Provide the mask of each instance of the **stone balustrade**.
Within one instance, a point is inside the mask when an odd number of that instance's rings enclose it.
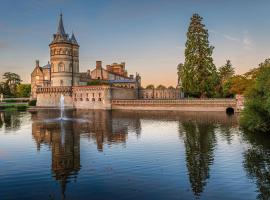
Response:
[[[117,105],[175,105],[182,104],[182,105],[187,104],[196,105],[194,104],[205,105],[228,105],[235,106],[236,104],[236,100],[234,99],[185,99],[173,100],[165,99],[161,100],[156,99],[154,100],[112,100],[112,104]]]

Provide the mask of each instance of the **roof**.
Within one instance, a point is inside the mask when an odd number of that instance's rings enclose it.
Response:
[[[123,80],[108,80],[109,83],[133,83],[137,81],[133,79],[125,79]]]
[[[44,68],[42,69],[47,68],[51,68],[51,64],[49,62],[41,68]]]
[[[58,24],[57,34],[62,35],[62,36],[66,35],[64,28],[62,16],[62,14],[61,12]]]
[[[70,40],[73,44],[78,44],[74,34],[73,32]]]

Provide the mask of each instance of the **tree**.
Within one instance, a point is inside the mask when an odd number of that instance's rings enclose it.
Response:
[[[178,83],[177,81],[178,86],[180,86],[181,88],[182,84],[182,78],[181,78],[183,74],[183,71],[184,65],[185,64],[181,63],[179,65],[178,63],[177,69]]]
[[[194,14],[191,19],[187,34],[187,40],[185,46],[185,61],[181,75],[183,86],[184,92],[189,95],[201,97],[205,96],[212,97],[215,93],[215,86],[217,85],[218,81],[217,71],[213,61],[212,55],[214,47],[209,45],[208,36],[208,31],[205,26],[202,22],[203,18],[197,14]]]
[[[221,82],[222,83],[233,76],[235,73],[234,68],[233,68],[230,60],[227,60],[225,65],[219,68],[219,75]]]
[[[232,97],[236,95],[236,94],[240,94],[242,95],[246,92],[247,88],[249,88],[251,84],[251,80],[247,79],[244,75],[235,75],[224,81],[224,82],[222,85],[222,89],[223,97]]]
[[[147,85],[146,88],[147,89],[154,89],[155,88],[153,84],[149,84],[151,85]]]
[[[31,85],[29,84],[19,84],[18,86],[17,84],[16,92],[16,96],[19,97],[30,97],[31,89]]]
[[[162,85],[158,85],[157,88],[158,89],[166,89],[166,87]]]
[[[243,127],[252,132],[258,131],[259,132],[270,133],[270,63],[268,58],[264,63],[260,64],[259,71],[257,72],[257,76],[249,90],[247,91],[245,100],[244,109],[242,113],[241,112],[241,117],[240,121]]]
[[[21,79],[19,75],[14,73],[8,72],[7,72],[3,74],[3,78],[4,82],[2,83],[3,85],[3,89],[4,87],[3,91],[4,95],[9,96],[15,96],[16,94],[16,89],[17,85],[21,83],[22,80]]]

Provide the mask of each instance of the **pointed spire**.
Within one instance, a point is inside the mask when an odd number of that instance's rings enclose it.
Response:
[[[72,35],[70,41],[74,44],[78,44],[74,34],[72,31]]]
[[[57,34],[60,34],[62,36],[66,35],[64,28],[62,16],[62,13],[60,13],[60,16],[58,25]]]

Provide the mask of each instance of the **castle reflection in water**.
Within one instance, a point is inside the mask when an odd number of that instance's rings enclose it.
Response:
[[[55,122],[44,122],[44,119],[58,118],[59,112],[46,111],[38,112],[32,114],[32,134],[37,146],[38,152],[42,145],[48,145],[52,153],[52,172],[54,177],[60,183],[63,196],[69,179],[75,179],[81,167],[80,160],[80,137],[87,137],[91,140],[95,141],[98,151],[103,151],[103,147],[105,143],[109,145],[119,143],[125,144],[128,136],[128,132],[134,132],[139,137],[141,133],[141,120],[145,119],[152,120],[165,119],[169,121],[179,120],[179,137],[184,140],[186,151],[186,158],[190,181],[194,195],[199,196],[203,189],[209,176],[209,171],[214,158],[215,134],[214,130],[216,123],[222,123],[222,127],[225,131],[225,138],[230,142],[230,131],[227,131],[233,126],[237,126],[237,122],[236,117],[229,117],[225,115],[201,113],[200,114],[189,112],[185,113],[169,112],[152,112],[104,111],[85,111],[79,110],[66,113],[69,117],[76,119],[85,119],[81,122],[79,121]]]
[[[57,121],[46,121],[46,119],[56,119],[59,115],[59,111],[45,110],[29,114],[4,112],[0,113],[0,128],[10,132],[19,129],[22,124],[32,122],[32,137],[36,144],[37,151],[41,151],[42,148],[47,148],[51,153],[51,170],[53,178],[59,183],[61,190],[62,198],[65,198],[65,192],[69,182],[76,181],[80,172],[84,167],[81,162],[84,158],[80,155],[82,150],[81,143],[86,139],[96,146],[97,152],[104,153],[111,150],[108,147],[121,144],[124,149],[129,139],[133,138],[141,139],[144,132],[145,125],[153,122],[164,123],[164,125],[169,126],[169,122],[173,122],[177,124],[179,143],[179,150],[182,144],[184,148],[183,155],[185,160],[186,172],[192,192],[195,197],[200,197],[211,180],[211,172],[215,167],[214,163],[217,154],[216,150],[221,141],[225,142],[229,147],[236,137],[241,140],[246,146],[242,154],[243,158],[242,168],[249,178],[253,179],[256,185],[258,194],[257,199],[264,199],[270,198],[270,170],[270,141],[259,135],[244,133],[239,129],[237,116],[228,116],[222,113],[199,113],[187,112],[187,113],[156,111],[139,111],[135,112],[123,111],[85,111],[81,110],[71,111],[66,111],[66,117],[84,120],[65,121],[61,122]],[[23,119],[22,115],[26,116],[30,119]],[[145,146],[143,151],[147,149]]]

